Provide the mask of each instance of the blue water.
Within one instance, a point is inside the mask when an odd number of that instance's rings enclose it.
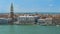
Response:
[[[0,34],[60,34],[60,27],[54,26],[46,26],[34,25],[0,25]]]

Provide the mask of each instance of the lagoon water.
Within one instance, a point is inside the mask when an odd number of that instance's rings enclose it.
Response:
[[[55,26],[46,26],[34,25],[0,25],[0,34],[60,34],[60,27],[58,26],[59,27]]]

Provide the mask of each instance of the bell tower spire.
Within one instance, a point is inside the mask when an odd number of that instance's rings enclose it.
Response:
[[[13,10],[14,8],[13,7],[13,3],[11,3],[11,12],[15,11]]]

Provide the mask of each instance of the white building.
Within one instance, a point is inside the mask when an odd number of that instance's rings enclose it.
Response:
[[[52,18],[47,18],[45,19],[38,19],[38,24],[43,25],[51,25],[52,23]]]
[[[43,25],[45,25],[45,19],[38,19],[38,24]]]
[[[0,18],[0,24],[8,24],[12,22],[9,22],[13,19],[10,18]]]
[[[6,18],[0,18],[0,24],[8,24],[8,19]]]
[[[46,18],[45,20],[48,25],[51,25],[52,23],[52,18]]]
[[[21,24],[34,24],[35,22],[35,18],[38,18],[38,16],[19,16],[18,18],[18,22],[16,23]]]

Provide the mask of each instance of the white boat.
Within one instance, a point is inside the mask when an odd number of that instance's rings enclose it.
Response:
[[[56,25],[58,28],[60,25]]]

